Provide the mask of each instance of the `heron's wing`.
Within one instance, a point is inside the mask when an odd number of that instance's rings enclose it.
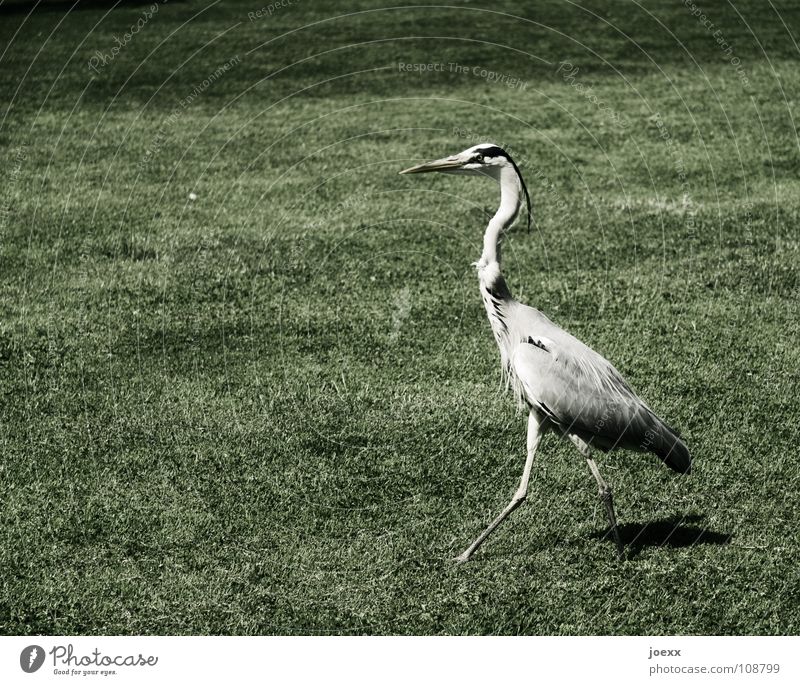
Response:
[[[609,361],[556,325],[538,310],[519,304],[515,316],[510,318],[508,362],[513,373],[516,392],[548,418],[565,434],[575,434],[596,447],[607,450],[617,447],[652,452],[661,458],[667,466],[681,473],[689,473],[692,461],[689,451],[677,432],[651,411]]]
[[[521,385],[522,394],[528,402],[547,416],[565,433],[574,433],[603,450],[623,446],[636,449],[647,449],[647,445],[637,445],[645,440],[647,432],[652,426],[654,416],[647,406],[634,392],[610,362],[565,332],[560,335],[527,335],[515,348],[511,361],[514,372]]]

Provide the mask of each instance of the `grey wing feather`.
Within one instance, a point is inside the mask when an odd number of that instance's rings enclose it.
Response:
[[[519,342],[511,352],[510,360],[513,371],[520,385],[519,392],[533,406],[540,410],[565,434],[576,434],[589,444],[605,451],[619,447],[656,453],[675,471],[688,472],[691,465],[689,453],[677,433],[651,411],[609,361],[537,312],[536,331],[517,338]]]

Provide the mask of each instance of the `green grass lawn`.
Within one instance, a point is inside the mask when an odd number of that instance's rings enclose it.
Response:
[[[682,2],[476,2],[445,8],[383,8],[376,2],[295,2],[259,16],[260,2],[167,2],[153,12],[149,3],[47,3],[5,2],[0,7],[0,633],[323,634],[774,634],[798,632],[798,371],[800,168],[797,110],[799,8],[790,2],[702,0],[707,26]],[[524,462],[526,420],[500,386],[499,360],[471,268],[499,192],[489,181],[442,176],[400,177],[398,170],[485,140],[504,144],[518,158],[532,195],[536,226],[509,235],[503,264],[513,292],[612,360],[655,411],[682,431],[696,459],[691,477],[675,477],[650,456],[620,452],[600,458],[629,546],[630,560],[616,564],[592,477],[575,448],[549,435],[537,455],[529,500],[464,567],[450,563],[512,496]],[[423,73],[400,65],[443,64]]]

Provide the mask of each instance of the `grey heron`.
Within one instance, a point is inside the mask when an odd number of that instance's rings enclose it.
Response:
[[[527,410],[527,454],[520,483],[509,504],[455,561],[465,562],[503,521],[526,500],[534,457],[543,435],[550,430],[571,441],[581,453],[597,483],[619,557],[624,558],[624,549],[616,519],[611,488],[602,477],[593,456],[593,448],[606,452],[618,448],[654,453],[668,467],[679,473],[690,473],[691,457],[679,434],[652,411],[608,360],[555,324],[541,312],[514,299],[500,270],[500,246],[503,235],[514,223],[525,198],[529,225],[531,217],[530,198],[519,168],[507,152],[492,143],[481,143],[454,155],[405,169],[400,174],[433,172],[488,176],[500,184],[500,205],[485,230],[482,255],[476,264],[481,294],[491,327],[500,351],[503,374],[518,400]]]

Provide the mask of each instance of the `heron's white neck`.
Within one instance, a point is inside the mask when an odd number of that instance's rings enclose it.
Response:
[[[481,281],[493,281],[500,276],[500,245],[504,231],[511,227],[519,211],[521,204],[522,188],[516,171],[510,166],[494,168],[498,171],[493,175],[500,185],[501,191],[501,199],[499,208],[487,226],[484,236],[482,256],[477,264]]]

